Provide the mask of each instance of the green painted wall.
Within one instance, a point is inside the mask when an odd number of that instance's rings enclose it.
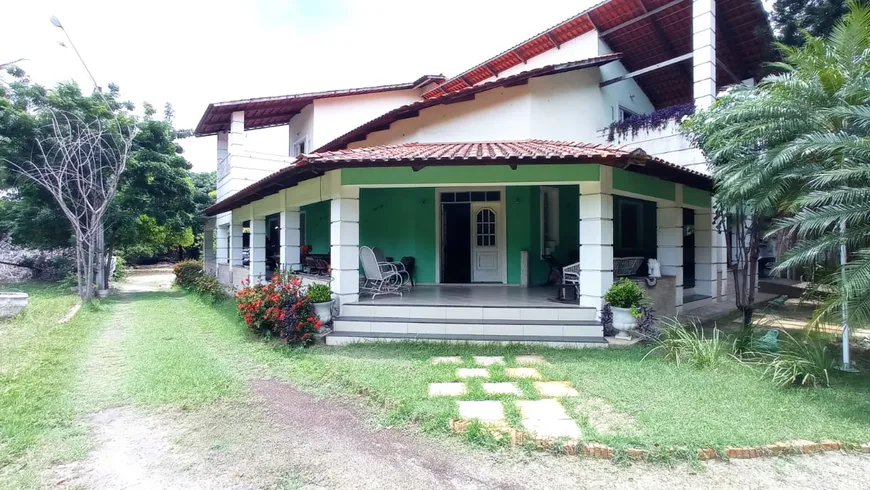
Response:
[[[404,256],[413,256],[416,260],[415,281],[434,284],[436,276],[436,197],[434,188],[417,188],[371,189],[360,189],[360,245],[381,248],[387,256],[397,261]]]
[[[306,228],[304,240],[305,244],[312,246],[311,253],[316,254],[330,254],[330,202],[328,200],[300,207],[300,210],[305,212]]]
[[[672,201],[675,200],[675,184],[671,182],[645,175],[617,168],[613,168],[613,189]]]
[[[509,284],[520,284],[521,266],[521,251],[526,250],[529,256],[529,283],[533,286],[546,283],[549,273],[549,265],[540,258],[540,186],[513,186],[507,188],[506,194],[507,222],[506,236],[507,240],[507,275]],[[562,197],[560,192],[560,209],[562,206]],[[564,186],[570,188],[577,189],[577,186]],[[579,196],[579,192],[573,192],[574,196]],[[560,236],[560,248],[562,244],[562,236]],[[575,237],[574,244],[579,243]],[[579,203],[576,207],[579,214]]]
[[[548,165],[519,165],[516,171],[505,165],[461,166],[439,166],[425,167],[416,172],[408,167],[366,168],[347,168],[341,170],[341,180],[343,185],[365,185],[428,184],[475,183],[486,184],[496,182],[560,182],[598,181],[599,177],[599,165],[591,164],[559,165],[546,164]]]
[[[686,204],[700,207],[711,208],[711,192],[706,191],[684,186],[683,189],[683,203]]]

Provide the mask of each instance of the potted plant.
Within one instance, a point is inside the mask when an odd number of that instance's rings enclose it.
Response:
[[[604,300],[611,306],[612,313],[612,327],[618,331],[616,338],[626,340],[631,338],[628,332],[636,328],[638,323],[638,319],[642,316],[642,312],[640,308],[644,300],[644,293],[642,288],[635,282],[627,278],[622,278],[613,284],[604,296]]]
[[[308,286],[307,293],[311,300],[316,313],[323,324],[325,324],[331,321],[332,309],[334,301],[331,296],[332,294],[330,288],[327,284],[318,283]]]

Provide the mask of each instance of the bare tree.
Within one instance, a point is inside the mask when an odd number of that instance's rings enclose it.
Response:
[[[103,249],[105,216],[116,194],[120,178],[126,167],[134,136],[134,127],[126,127],[117,121],[95,120],[89,122],[74,114],[48,109],[45,136],[37,137],[35,157],[23,163],[9,162],[13,170],[47,190],[51,194],[70,223],[75,239],[78,288],[80,297],[86,301],[92,299],[95,289],[102,289],[104,281],[100,277],[105,269]]]

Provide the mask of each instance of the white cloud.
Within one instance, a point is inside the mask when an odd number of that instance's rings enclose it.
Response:
[[[442,0],[435,2],[400,0],[262,0],[251,2],[224,0],[151,0],[147,2],[128,2],[113,0],[40,0],[6,6],[0,20],[0,62],[23,57],[29,59],[21,65],[35,81],[48,85],[74,77],[86,89],[91,84],[71,49],[59,47],[58,41],[65,41],[63,33],[48,21],[55,14],[63,23],[100,84],[117,83],[123,96],[139,105],[146,100],[160,108],[167,100],[175,106],[177,127],[194,127],[209,102],[272,95],[410,81],[423,74],[453,75],[594,4],[594,0],[538,0],[534,3],[491,0]],[[181,142],[196,170],[214,170],[215,148],[213,137]]]

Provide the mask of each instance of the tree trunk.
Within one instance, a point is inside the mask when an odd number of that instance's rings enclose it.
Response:
[[[743,314],[743,327],[744,331],[749,329],[752,323],[752,319],[754,310],[752,306],[748,306],[742,310]]]

